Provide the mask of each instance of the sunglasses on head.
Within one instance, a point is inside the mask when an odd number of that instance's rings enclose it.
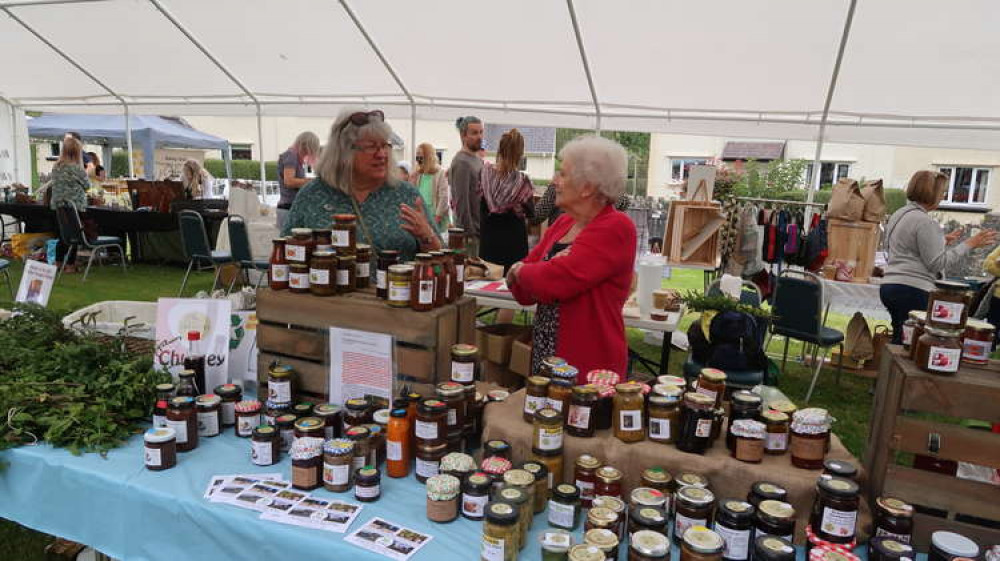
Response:
[[[361,127],[366,125],[374,119],[380,122],[385,122],[384,113],[380,110],[374,110],[369,112],[356,112],[350,115],[350,117],[341,124],[341,129],[345,128],[348,123],[352,124],[357,127]]]

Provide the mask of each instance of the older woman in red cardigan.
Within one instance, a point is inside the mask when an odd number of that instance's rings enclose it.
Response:
[[[554,355],[565,359],[579,370],[578,383],[585,383],[586,373],[594,369],[611,369],[625,377],[627,365],[627,346],[622,310],[630,291],[636,248],[636,229],[630,218],[614,208],[614,204],[624,192],[627,160],[626,151],[616,142],[596,136],[584,136],[571,141],[561,150],[562,165],[556,177],[556,205],[565,212],[546,231],[540,242],[523,261],[514,264],[508,272],[507,282],[516,299],[523,305],[537,304],[534,326],[533,371],[537,371],[542,359]]]

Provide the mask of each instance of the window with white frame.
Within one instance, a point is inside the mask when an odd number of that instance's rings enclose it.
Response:
[[[850,177],[850,172],[851,164],[846,162],[821,162],[820,175],[820,185],[831,185],[837,183],[840,179]],[[813,172],[814,164],[810,163],[806,166],[805,177],[805,185],[813,185]]]
[[[991,168],[950,166],[939,167],[939,171],[949,177],[947,193],[942,203],[946,204],[967,205],[985,205],[987,200],[987,191]]]
[[[676,182],[680,182],[686,180],[689,174],[690,168],[697,165],[706,165],[709,159],[701,158],[670,158],[669,162],[671,173],[671,181]]]

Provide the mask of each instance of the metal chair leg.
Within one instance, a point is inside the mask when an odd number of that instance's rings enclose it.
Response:
[[[267,276],[267,271],[261,271],[255,268],[255,271],[259,272],[258,278],[255,284],[255,290],[259,290],[261,285],[263,281]]]
[[[58,271],[56,279],[57,281],[60,279],[67,264],[69,255],[74,251],[75,244],[69,246],[66,253],[64,254],[62,263]]]
[[[808,404],[818,379],[819,374],[829,349],[825,347],[822,357],[819,357],[819,346],[817,345],[813,355],[813,360],[815,364],[815,368],[810,385],[805,398],[804,402]]]
[[[785,341],[781,369],[782,374],[786,373],[785,372],[787,357],[790,341],[790,337],[785,336]]]
[[[213,262],[212,266],[215,271],[212,287],[210,292],[214,292],[218,283],[219,283],[221,272],[221,268],[217,264]]]
[[[87,263],[84,274],[82,278],[82,282],[85,282],[89,273],[89,270],[92,264],[94,258],[96,254],[96,250],[91,248],[90,252],[90,256]]]
[[[844,345],[842,341],[839,345],[839,358],[835,378],[836,383],[839,387],[841,376],[844,359]]]
[[[182,297],[184,290],[186,287],[191,270],[194,265],[194,259],[191,259],[188,266],[184,277],[182,281],[182,284],[178,293],[178,297]]]
[[[238,272],[234,274],[227,288],[226,293],[227,295],[232,293],[233,288],[234,289],[237,277],[243,272],[242,266]]]
[[[119,255],[123,273],[127,274],[127,268],[124,250],[122,245],[116,244],[113,247],[117,248]]]
[[[3,272],[10,295],[12,302],[15,298],[15,295],[11,278],[9,270],[5,269],[1,272]]]

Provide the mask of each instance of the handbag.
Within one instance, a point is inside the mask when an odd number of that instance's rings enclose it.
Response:
[[[863,362],[872,358],[875,352],[872,334],[866,320],[861,312],[855,312],[847,326],[844,342],[844,356],[858,362]]]

